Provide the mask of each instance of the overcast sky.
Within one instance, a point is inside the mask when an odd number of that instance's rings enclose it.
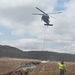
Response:
[[[75,6],[75,0],[0,0],[0,45],[8,45],[16,47],[24,51],[36,50],[37,51],[39,50],[48,51],[70,53],[75,53],[75,10],[74,12]],[[56,17],[56,19],[50,18],[50,23],[54,25],[52,27],[48,27],[44,26],[44,22],[42,21],[41,20],[41,15],[39,16],[35,16],[31,14],[34,13],[42,13],[35,8],[36,7],[38,7],[50,15]],[[55,12],[59,12],[62,11],[62,13],[60,14],[52,14],[52,15],[49,13]]]

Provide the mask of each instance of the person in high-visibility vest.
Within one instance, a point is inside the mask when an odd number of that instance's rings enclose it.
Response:
[[[60,72],[60,75],[64,75],[64,74],[66,71],[66,66],[62,60],[61,63],[58,63],[59,68]]]

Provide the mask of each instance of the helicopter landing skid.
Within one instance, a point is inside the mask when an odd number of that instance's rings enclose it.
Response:
[[[53,24],[43,24],[46,26],[53,26]]]

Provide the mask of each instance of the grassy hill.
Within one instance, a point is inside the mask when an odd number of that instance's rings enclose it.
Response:
[[[36,51],[31,51],[25,52],[17,48],[9,46],[4,46],[6,45],[2,46],[4,45],[0,45],[0,57],[5,57],[18,58],[22,58],[35,59],[44,60],[57,61],[63,60],[66,61],[75,61],[75,55],[71,54],[59,53],[46,51],[38,51],[34,50]]]

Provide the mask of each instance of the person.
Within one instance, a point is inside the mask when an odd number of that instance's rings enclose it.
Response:
[[[60,75],[64,75],[64,74],[66,71],[66,66],[62,60],[61,63],[58,63],[59,68],[60,72]]]

